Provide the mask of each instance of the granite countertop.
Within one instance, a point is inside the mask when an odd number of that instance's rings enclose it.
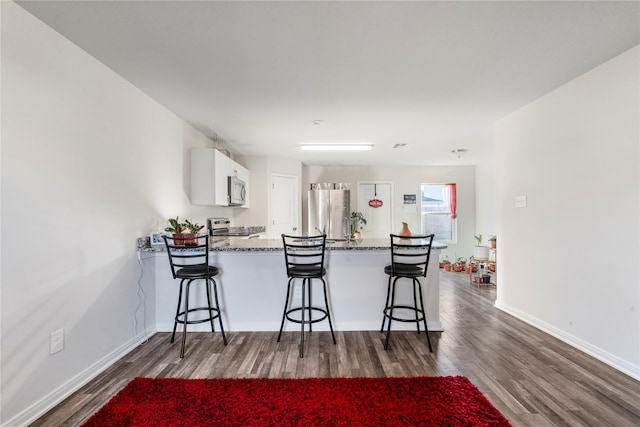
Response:
[[[210,242],[211,251],[241,252],[283,251],[283,244],[281,238],[261,238],[251,239],[239,237],[226,237],[212,236]],[[390,244],[389,238],[363,238],[361,239],[353,239],[349,241],[333,241],[327,240],[327,250],[390,250]],[[138,249],[142,252],[166,252],[165,246],[150,246],[147,239],[141,237],[138,241]],[[433,249],[445,249],[448,245],[433,241]]]

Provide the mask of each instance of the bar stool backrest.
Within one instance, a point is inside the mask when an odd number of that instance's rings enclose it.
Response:
[[[421,235],[403,236],[390,234],[391,244],[391,260],[392,276],[426,277],[434,235]]]
[[[310,236],[293,236],[282,234],[287,274],[288,277],[321,277],[324,273],[324,263],[326,243],[326,235]]]
[[[174,279],[176,279],[178,271],[183,268],[193,269],[199,267],[199,271],[202,271],[204,277],[209,277],[209,234],[203,234],[195,237],[189,236],[190,237],[163,236],[168,255],[172,273]]]

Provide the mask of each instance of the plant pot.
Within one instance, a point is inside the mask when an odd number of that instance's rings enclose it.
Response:
[[[480,284],[482,280],[482,278],[478,276],[475,276],[473,279],[476,284]]]
[[[185,246],[193,246],[197,245],[197,241],[196,236],[197,238],[197,233],[183,233],[181,236],[187,240],[183,241]]]
[[[474,249],[474,258],[477,259],[488,259],[489,257],[489,247],[485,246],[475,246]]]
[[[491,283],[490,282],[491,276],[487,274],[483,274],[485,275],[482,275],[482,283],[487,284]]]
[[[443,263],[445,262],[439,262],[439,268],[443,268],[445,264]]]
[[[176,246],[184,246],[184,242],[185,241],[181,240],[184,236],[183,234],[177,234],[175,233],[171,236],[175,239],[181,239],[179,240],[174,240],[173,243]]]
[[[450,272],[451,270],[451,264],[445,264],[444,267],[445,271]]]
[[[496,249],[496,241],[494,240],[495,241],[490,241],[490,244],[492,249]]]
[[[465,273],[467,274],[471,274],[471,268],[472,267],[468,266],[464,268]]]
[[[455,272],[459,272],[462,271],[462,266],[458,265],[454,266],[453,268]]]

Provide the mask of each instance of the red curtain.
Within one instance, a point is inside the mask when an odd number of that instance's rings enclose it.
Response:
[[[456,211],[457,207],[457,199],[456,184],[454,183],[450,183],[445,185],[448,190],[449,196],[449,202],[451,210],[451,219],[456,219],[457,217]]]

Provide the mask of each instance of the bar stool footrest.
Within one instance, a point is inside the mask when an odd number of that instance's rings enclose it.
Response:
[[[398,305],[394,305],[396,306],[391,307],[387,307],[383,310],[383,314],[385,318],[397,321],[403,322],[414,323],[418,323],[424,321],[424,315],[423,310],[416,308],[412,306]],[[419,318],[414,318],[416,317],[410,319],[406,318],[401,318],[393,316],[393,317],[389,315],[391,308],[395,311],[395,310],[402,309],[409,310],[414,313],[419,313]]]
[[[194,312],[203,311],[209,311],[210,316],[202,319],[189,320],[185,323],[189,325],[209,322],[220,317],[220,313],[218,309],[214,308],[202,307],[196,308],[190,308],[188,311],[190,315]],[[175,317],[175,321],[181,324],[185,324],[184,317],[185,313],[186,312],[182,311]]]
[[[302,311],[303,309],[302,307],[292,308],[287,310],[285,314],[287,320],[296,323],[301,324],[299,323],[310,324],[315,323],[324,320],[328,317],[328,311],[322,308],[316,307],[305,307],[304,309],[307,313],[312,310],[323,314],[323,316],[316,319],[308,320],[310,319],[305,318],[304,322],[300,319],[290,317],[291,313]]]

